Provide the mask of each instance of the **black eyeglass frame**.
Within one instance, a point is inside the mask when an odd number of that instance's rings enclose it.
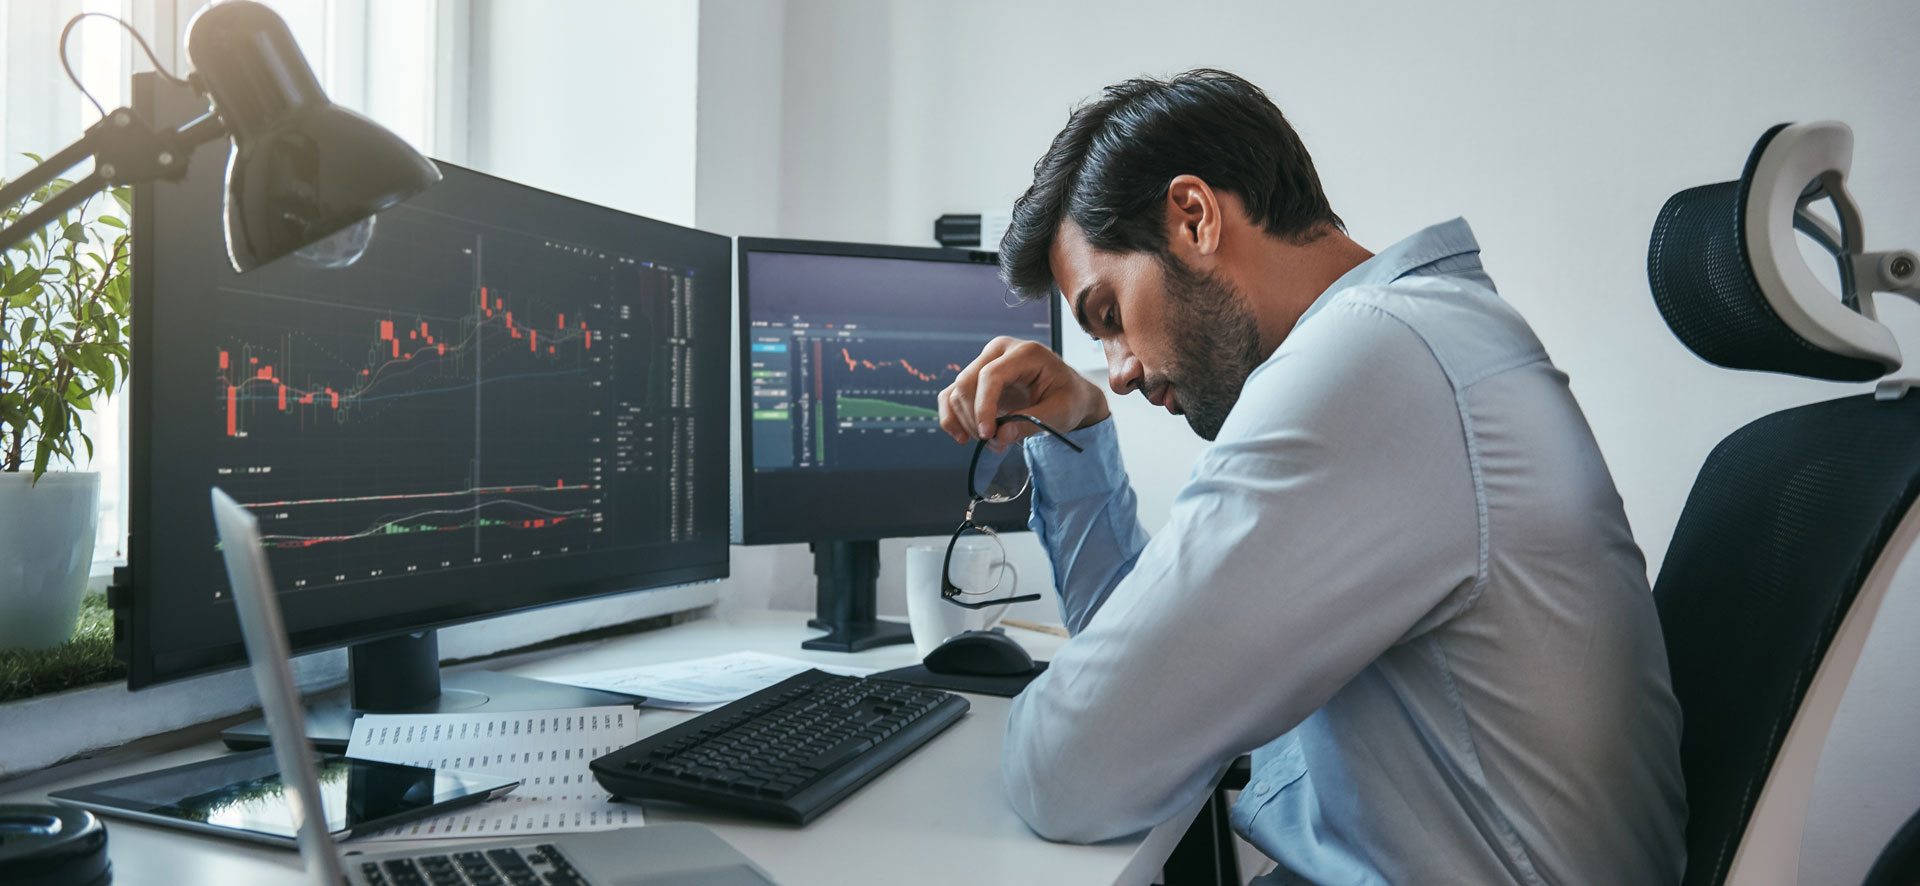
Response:
[[[1026,487],[1005,498],[991,498],[975,488],[975,473],[988,441],[983,437],[977,444],[970,461],[967,476],[967,488],[969,499],[964,519],[952,535],[943,560],[941,590],[942,597],[947,603],[973,610],[1040,600],[1042,595],[1036,593],[981,601],[965,601],[959,598],[967,593],[953,583],[950,571],[953,554],[959,540],[971,529],[989,537],[1005,548],[992,527],[974,524],[973,517],[974,509],[982,502],[995,503],[1014,499],[1026,491]],[[1010,413],[999,418],[996,427],[1010,421],[1024,421],[1051,435],[1077,452],[1084,452],[1082,447],[1035,417],[1019,413]]]

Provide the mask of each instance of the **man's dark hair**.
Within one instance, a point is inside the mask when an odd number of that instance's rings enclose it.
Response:
[[[1024,299],[1046,298],[1055,290],[1049,254],[1061,223],[1070,217],[1096,249],[1109,252],[1146,252],[1166,258],[1165,198],[1173,177],[1194,174],[1216,190],[1235,194],[1268,233],[1301,244],[1317,239],[1330,226],[1344,230],[1343,222],[1332,211],[1307,151],[1286,119],[1260,88],[1231,73],[1199,68],[1164,80],[1137,77],[1106,88],[1102,97],[1077,109],[1034,168],[1034,183],[1016,203],[999,251],[1003,279]]]

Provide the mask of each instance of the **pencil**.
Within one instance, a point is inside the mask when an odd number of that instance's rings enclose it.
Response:
[[[1020,619],[1006,618],[1001,620],[1001,624],[1008,626],[1065,638],[1071,637],[1069,633],[1063,626],[1043,624]]]

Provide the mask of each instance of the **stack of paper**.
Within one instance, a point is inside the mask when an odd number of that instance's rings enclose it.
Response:
[[[616,802],[591,778],[589,761],[639,740],[638,711],[626,705],[565,710],[467,714],[363,715],[355,722],[346,754],[351,757],[417,766],[475,772],[522,780],[523,784],[510,794],[440,816],[413,821],[364,837],[371,840],[436,838],[599,831],[643,824],[639,806]]]
[[[875,669],[819,664],[755,652],[745,651],[713,657],[563,676],[541,677],[553,682],[647,697],[647,705],[688,710],[711,710],[812,668],[853,677],[873,673]]]

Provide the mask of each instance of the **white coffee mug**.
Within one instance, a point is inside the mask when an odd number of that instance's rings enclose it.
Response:
[[[917,654],[923,659],[946,639],[969,630],[983,630],[998,622],[1008,607],[1004,605],[975,610],[955,605],[942,598],[941,590],[946,547],[917,545],[906,548],[905,591],[909,623]],[[997,547],[990,542],[974,543],[963,541],[953,550],[953,569],[956,576],[964,577],[971,573],[983,578],[999,555]],[[1000,564],[1006,572],[994,596],[1012,596],[1017,586],[1018,574],[1011,562]]]

